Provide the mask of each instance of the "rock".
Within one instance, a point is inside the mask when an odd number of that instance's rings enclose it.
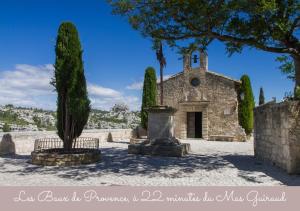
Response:
[[[15,143],[14,143],[10,134],[4,134],[0,143],[0,155],[3,156],[11,155],[15,155]]]
[[[108,133],[107,142],[113,142],[113,138],[111,132]]]

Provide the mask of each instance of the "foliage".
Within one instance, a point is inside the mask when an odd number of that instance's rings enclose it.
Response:
[[[7,111],[0,111],[0,121],[8,124],[25,125],[29,125],[27,124],[29,123],[24,120],[20,118],[19,118],[17,114],[12,112],[9,110]]]
[[[145,72],[143,88],[142,104],[141,111],[141,124],[143,128],[147,129],[148,119],[148,115],[147,108],[151,107],[156,105],[157,85],[156,73],[154,68],[150,67],[148,67]]]
[[[294,92],[294,99],[299,100],[300,98],[300,86],[296,86]]]
[[[295,66],[293,61],[292,58],[286,55],[283,55],[278,57],[277,56],[276,61],[277,61],[281,63],[281,66],[280,64],[279,68],[283,74],[287,75],[287,78],[292,80],[295,81]]]
[[[261,105],[265,104],[265,100],[263,88],[261,86],[259,96],[259,105]]]
[[[73,140],[80,136],[85,125],[87,123],[90,110],[90,101],[88,97],[82,59],[82,51],[78,33],[75,26],[69,22],[64,22],[59,27],[55,50],[56,54],[55,69],[55,77],[52,82],[58,94],[57,101],[57,128],[59,137],[64,141],[64,148],[71,151]]]
[[[55,130],[55,126],[54,126],[48,121],[43,121],[42,118],[41,118],[37,116],[33,116],[33,118],[32,118],[34,122],[38,128],[38,129],[42,130],[40,129],[46,129],[47,131],[51,131]],[[43,112],[42,108],[40,112]]]
[[[238,111],[239,119],[239,124],[244,128],[247,135],[251,134],[253,129],[253,118],[254,118],[253,114],[253,110],[255,105],[254,98],[251,85],[250,79],[247,75],[243,75],[241,78],[242,83],[239,89],[239,98],[238,96],[239,102],[239,113]]]
[[[143,1],[139,0],[126,1],[122,0],[107,0],[113,6],[113,13],[126,16],[133,28],[141,32],[143,36],[149,37],[153,40],[158,40],[165,41],[171,46],[181,47],[187,45],[191,46],[195,45],[204,48],[215,39],[224,42],[226,46],[227,53],[231,55],[236,52],[240,53],[244,47],[256,48],[265,51],[289,55],[294,60],[296,73],[296,85],[300,85],[300,44],[299,40],[300,18],[300,4],[299,0],[238,0],[223,1],[223,0],[191,0],[187,1],[181,0],[156,1],[156,0]],[[291,65],[288,61],[282,60],[285,63],[281,70],[286,71],[286,67]]]
[[[3,132],[10,132],[11,131],[10,127],[6,122],[3,126]]]

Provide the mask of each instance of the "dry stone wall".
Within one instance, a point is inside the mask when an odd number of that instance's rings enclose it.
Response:
[[[12,139],[15,144],[17,154],[29,154],[33,151],[34,147],[34,143],[35,139],[46,138],[56,138],[58,137],[55,131],[35,131],[31,132],[10,132]],[[134,131],[131,129],[101,129],[99,130],[84,130],[81,136],[82,137],[98,138],[100,142],[106,142],[108,138],[108,134],[111,133],[113,140],[116,141],[120,140],[129,139],[133,136]],[[1,141],[3,135],[7,133],[0,132],[0,139]]]
[[[270,103],[254,108],[254,115],[255,121],[254,128],[254,147],[255,157],[264,161],[270,162],[284,169],[289,173],[300,173],[300,103],[295,101],[286,101],[288,102],[276,103]]]

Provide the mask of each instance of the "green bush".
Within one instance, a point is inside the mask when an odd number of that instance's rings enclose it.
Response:
[[[242,83],[239,89],[239,115],[239,123],[244,129],[247,135],[249,135],[252,133],[253,127],[254,118],[253,111],[255,105],[254,98],[251,85],[250,79],[247,75],[243,75],[241,78]]]
[[[6,122],[3,127],[3,132],[10,132],[11,131],[10,127]]]
[[[144,129],[147,129],[148,117],[148,113],[146,109],[152,106],[155,106],[156,104],[157,88],[157,81],[155,69],[151,67],[148,67],[145,71],[144,81],[143,88],[142,104],[141,111],[141,124]]]

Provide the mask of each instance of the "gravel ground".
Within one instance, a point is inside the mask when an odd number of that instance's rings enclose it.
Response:
[[[28,163],[30,155],[19,155],[13,158],[0,158],[0,186],[6,186],[83,186],[87,185],[98,186],[126,185],[137,186],[205,186],[209,185],[216,186],[253,186],[292,185],[300,185],[300,175],[296,175],[290,176],[280,169],[276,167],[256,161],[253,156],[253,142],[240,143],[228,142],[209,142],[201,140],[188,140],[187,142],[191,143],[192,153],[184,158],[172,158],[128,155],[127,152],[128,141],[123,141],[111,143],[101,143],[101,148],[103,159],[101,163],[76,167],[43,167],[32,165]]]

